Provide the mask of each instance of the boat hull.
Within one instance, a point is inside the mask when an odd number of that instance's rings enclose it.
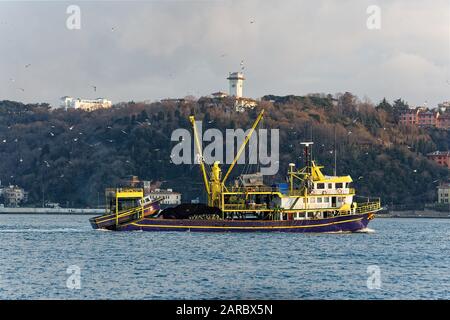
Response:
[[[165,219],[145,218],[126,224],[117,226],[116,231],[179,231],[202,232],[290,232],[305,233],[310,232],[314,233],[339,232],[356,232],[366,228],[370,220],[374,218],[374,213],[363,213],[365,214],[339,216],[330,218],[302,220],[278,221],[244,220],[208,220],[174,219]]]

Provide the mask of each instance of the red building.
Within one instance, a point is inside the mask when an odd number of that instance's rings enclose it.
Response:
[[[450,112],[445,112],[447,113],[440,114],[438,118],[437,117],[436,127],[442,129],[450,129]]]
[[[435,127],[439,113],[429,110],[419,110],[417,114],[417,125],[423,127]]]
[[[450,169],[450,151],[444,151],[446,152],[439,151],[435,151],[435,152],[427,154],[427,157],[428,159],[433,161],[442,166],[444,166]]]
[[[417,109],[408,109],[400,114],[399,119],[399,123],[403,125],[416,125],[418,120],[417,113],[418,115],[419,110]]]

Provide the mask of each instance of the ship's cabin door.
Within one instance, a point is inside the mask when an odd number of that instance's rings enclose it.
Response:
[[[331,197],[332,205],[332,207],[336,207],[336,197]]]

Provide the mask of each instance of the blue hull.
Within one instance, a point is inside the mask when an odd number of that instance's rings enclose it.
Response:
[[[145,218],[123,225],[117,227],[116,231],[180,231],[203,232],[295,232],[304,233],[309,232],[313,233],[336,232],[355,232],[366,228],[370,220],[374,217],[374,213],[365,213],[357,215],[348,215],[322,219],[279,221],[245,220],[195,220],[159,219]]]

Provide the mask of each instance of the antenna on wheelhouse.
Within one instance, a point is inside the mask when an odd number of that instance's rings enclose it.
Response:
[[[336,143],[336,124],[334,127],[334,152],[333,150],[334,156],[334,176],[337,176],[337,160]]]
[[[304,145],[304,149],[305,165],[307,169],[310,174],[312,173],[311,170],[312,167],[311,162],[311,155],[310,146],[313,145],[313,142],[301,142],[301,145]]]

